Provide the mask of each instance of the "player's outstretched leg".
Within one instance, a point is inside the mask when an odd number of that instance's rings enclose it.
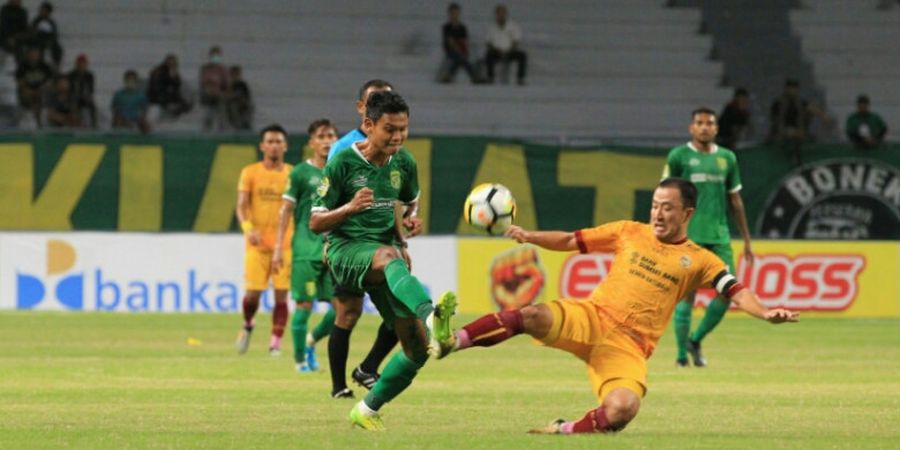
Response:
[[[701,342],[721,321],[729,309],[730,303],[728,300],[721,297],[717,297],[710,302],[700,323],[688,342],[688,350],[693,361],[694,366],[699,367],[705,367],[707,363],[701,352]]]
[[[486,315],[466,325],[454,333],[447,333],[443,339],[436,336],[430,347],[431,354],[440,359],[452,352],[462,350],[474,346],[493,346],[526,331],[524,314],[536,314],[538,306],[529,306],[519,310],[510,310]],[[543,304],[539,307],[547,308]],[[435,335],[438,331],[436,326]]]
[[[676,365],[679,367],[689,367],[688,356],[688,343],[691,323],[691,319],[694,297],[690,295],[690,299],[679,301],[676,306],[673,316],[673,322],[677,347]]]
[[[355,382],[365,388],[370,390],[379,378],[378,369],[382,362],[396,345],[398,342],[397,334],[383,321],[380,327],[379,327],[375,341],[369,353],[360,365],[354,369],[351,375]]]

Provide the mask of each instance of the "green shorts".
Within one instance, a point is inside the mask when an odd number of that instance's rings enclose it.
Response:
[[[295,259],[292,262],[291,273],[291,298],[296,301],[310,302],[315,300],[330,301],[334,296],[334,287],[331,273],[327,269],[321,260]]]
[[[350,241],[329,245],[328,252],[329,267],[336,283],[339,296],[345,295],[362,297],[367,291],[373,303],[386,323],[391,326],[395,318],[415,318],[416,314],[396,298],[390,291],[386,282],[375,285],[365,284],[365,277],[369,270],[375,253],[379,248],[388,245],[374,242],[354,242]]]
[[[704,248],[712,252],[727,265],[730,273],[734,274],[735,267],[732,249],[730,243],[723,243],[719,244],[699,244]]]

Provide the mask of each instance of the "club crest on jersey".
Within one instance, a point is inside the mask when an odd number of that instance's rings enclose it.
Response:
[[[330,180],[327,176],[322,178],[321,182],[316,190],[317,196],[324,197],[328,193],[330,186]]]
[[[400,172],[396,170],[392,170],[390,173],[390,180],[392,188],[396,189],[400,189],[401,185],[401,179]]]
[[[681,256],[681,257],[679,261],[682,267],[687,268],[690,266],[692,261],[690,257],[686,255]]]
[[[720,158],[722,157],[718,158],[717,159],[717,164],[720,170],[724,170],[727,169],[727,160],[724,158]]]

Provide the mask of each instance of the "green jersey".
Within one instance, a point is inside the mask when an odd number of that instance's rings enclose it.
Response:
[[[663,177],[677,177],[688,180],[695,184],[698,191],[698,201],[696,211],[688,227],[688,238],[700,244],[730,243],[730,235],[728,225],[728,194],[737,192],[742,188],[735,155],[732,151],[714,144],[710,153],[699,152],[690,142],[685,145],[674,148],[669,152]]]
[[[295,231],[293,235],[292,246],[293,259],[321,261],[323,249],[323,237],[312,232],[309,228],[309,222],[313,202],[317,196],[316,191],[323,178],[323,171],[308,161],[295,166],[289,174],[287,185],[282,198],[295,203],[294,218]]]
[[[363,241],[389,244],[393,243],[395,236],[395,224],[394,205],[397,200],[407,204],[415,201],[419,193],[416,162],[408,150],[402,149],[393,156],[381,167],[376,166],[366,160],[355,144],[349,149],[338,153],[328,161],[324,171],[325,176],[318,188],[312,211],[316,212],[332,210],[350,202],[358,190],[367,187],[373,190],[374,202],[369,208],[352,215],[330,232],[329,241],[336,245],[350,241]]]

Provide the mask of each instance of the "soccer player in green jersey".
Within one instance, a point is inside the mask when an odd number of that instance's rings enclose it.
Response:
[[[363,129],[367,137],[364,141],[354,143],[350,150],[340,152],[326,165],[325,174],[312,210],[310,229],[318,233],[329,231],[327,255],[330,269],[337,283],[352,296],[368,292],[383,319],[392,326],[403,347],[392,356],[371,391],[350,412],[351,424],[367,430],[384,430],[379,410],[408,387],[428,358],[428,345],[431,335],[428,323],[449,331],[449,320],[455,308],[457,298],[451,293],[443,294],[436,308],[419,280],[409,273],[405,236],[398,232],[396,202],[411,203],[420,195],[415,161],[399,150],[408,136],[409,109],[403,98],[393,92],[379,92],[369,95]]]
[[[730,271],[735,271],[726,210],[730,209],[744,242],[744,257],[749,265],[753,262],[750,235],[741,194],[741,182],[735,154],[730,150],[714,144],[718,129],[714,111],[708,108],[700,108],[693,111],[689,131],[693,139],[686,144],[672,149],[668,155],[663,177],[679,177],[693,182],[700,193],[694,217],[688,228],[688,237],[696,243],[710,250],[726,263]],[[701,342],[720,322],[729,308],[729,301],[720,295],[709,303],[704,316],[696,330],[691,334],[691,316],[695,293],[691,293],[676,306],[674,317],[674,325],[678,350],[676,362],[679,367],[688,367],[688,353],[696,367],[706,367],[706,361],[701,352]]]
[[[298,372],[312,372],[318,370],[314,344],[329,334],[335,321],[335,309],[330,309],[311,333],[307,331],[313,301],[331,301],[334,295],[332,278],[325,265],[323,250],[323,237],[311,232],[308,225],[313,201],[316,196],[316,190],[322,179],[328,151],[337,138],[337,129],[328,119],[318,119],[308,126],[309,146],[313,151],[313,157],[295,166],[290,172],[281,207],[278,228],[278,236],[273,258],[273,271],[284,270],[284,254],[281,244],[292,215],[295,228],[292,240],[292,252],[290,289],[291,297],[297,304],[291,323],[291,328],[294,347],[294,358]]]

